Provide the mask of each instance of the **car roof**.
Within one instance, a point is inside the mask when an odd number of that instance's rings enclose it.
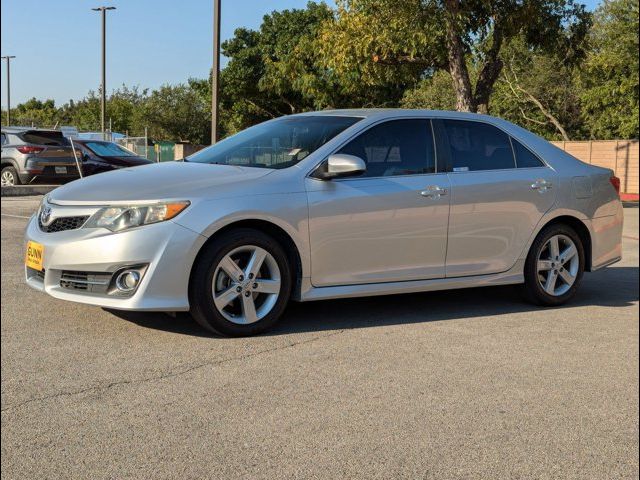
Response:
[[[382,120],[386,118],[411,117],[420,116],[431,118],[455,119],[459,120],[480,121],[493,124],[507,130],[511,130],[515,125],[508,121],[501,118],[488,115],[468,112],[438,110],[416,109],[386,108],[361,108],[357,109],[339,109],[315,111],[305,112],[291,116],[337,116],[356,117],[374,120]]]
[[[359,108],[355,109],[337,109],[314,111],[297,114],[301,116],[315,116],[319,115],[334,116],[350,116],[366,118],[375,117],[392,117],[403,116],[422,115],[434,118],[440,117],[445,118],[476,119],[495,119],[495,117],[475,113],[452,111],[417,109],[387,108]]]

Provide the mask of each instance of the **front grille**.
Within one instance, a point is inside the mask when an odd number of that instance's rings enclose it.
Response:
[[[41,223],[40,218],[38,220],[39,225],[41,230],[46,233],[52,233],[81,228],[80,227],[88,220],[89,216],[72,216],[70,217],[64,217],[56,218],[51,224],[46,226]]]
[[[62,271],[60,279],[60,286],[65,289],[86,291],[96,293],[106,293],[110,284],[112,273],[94,272],[72,271]]]

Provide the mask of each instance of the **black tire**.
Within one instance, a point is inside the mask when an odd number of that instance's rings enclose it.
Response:
[[[4,166],[1,173],[3,181],[5,181],[5,176],[7,175],[12,177],[14,182],[9,185],[20,185],[21,183],[17,170],[12,166]]]
[[[239,228],[225,233],[208,244],[198,257],[192,271],[189,292],[191,315],[202,326],[213,333],[225,336],[236,337],[257,335],[270,329],[277,321],[287,306],[293,282],[293,273],[286,254],[281,246],[276,240],[260,231],[248,228]],[[280,274],[280,289],[277,300],[269,312],[255,323],[241,325],[230,321],[217,310],[213,298],[213,277],[217,267],[223,258],[236,248],[251,244],[267,251],[277,263]]]
[[[554,224],[544,228],[538,235],[531,246],[525,265],[524,272],[525,282],[522,289],[525,299],[532,303],[543,306],[558,306],[563,304],[570,300],[575,294],[582,278],[585,266],[585,254],[583,244],[579,236],[574,229],[567,225],[563,224]],[[558,235],[563,235],[570,238],[576,247],[579,264],[574,282],[566,292],[560,295],[552,295],[547,292],[540,283],[538,276],[537,260],[542,250],[550,239]]]

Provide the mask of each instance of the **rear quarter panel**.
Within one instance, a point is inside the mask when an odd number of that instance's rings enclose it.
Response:
[[[532,242],[543,227],[556,218],[563,216],[570,216],[579,219],[589,230],[592,245],[591,258],[591,266],[593,270],[616,261],[621,257],[622,245],[623,211],[621,202],[617,193],[610,182],[611,170],[587,164],[581,161],[546,141],[515,125],[519,137],[528,146],[540,154],[558,173],[558,189],[555,205],[540,221],[522,255],[525,259]]]

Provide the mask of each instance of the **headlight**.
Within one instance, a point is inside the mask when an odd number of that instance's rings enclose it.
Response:
[[[156,223],[168,220],[176,216],[188,206],[191,202],[185,201],[177,202],[145,205],[119,206],[106,207],[99,210],[85,223],[84,228],[106,228],[114,232],[149,224]]]

